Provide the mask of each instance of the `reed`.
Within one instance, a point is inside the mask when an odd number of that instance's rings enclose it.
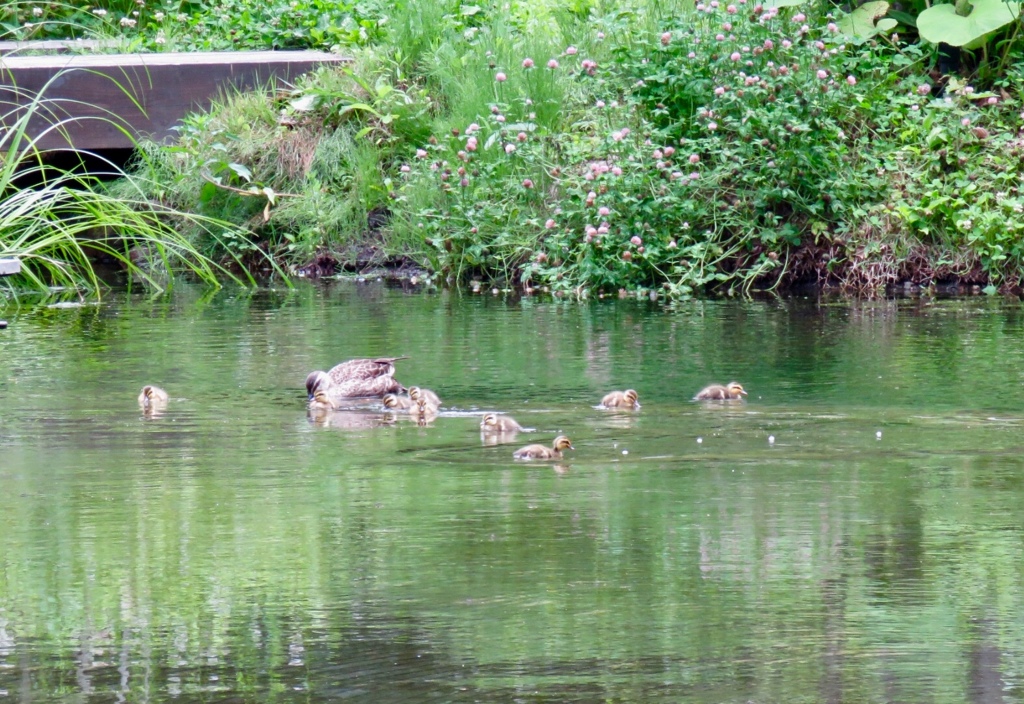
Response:
[[[227,233],[237,233],[237,226],[166,207],[145,196],[148,189],[137,175],[129,174],[100,155],[71,150],[82,158],[90,156],[104,166],[88,173],[53,166],[46,151],[38,146],[44,134],[57,131],[65,135],[74,117],[66,117],[71,106],[64,100],[46,97],[47,90],[63,75],[58,73],[37,95],[8,84],[0,101],[0,120],[7,128],[0,132],[0,257],[15,257],[22,261],[22,274],[3,280],[7,288],[47,290],[56,287],[97,295],[107,283],[98,272],[97,261],[113,262],[129,280],[159,291],[171,286],[176,276],[187,274],[213,287],[225,280],[249,286],[255,281],[237,259],[218,263],[203,255],[188,239],[177,232],[176,224],[185,221],[216,239]],[[124,179],[117,197],[104,192],[103,181],[109,178]],[[123,130],[113,115],[87,118],[103,120]],[[29,131],[40,123],[43,130]]]

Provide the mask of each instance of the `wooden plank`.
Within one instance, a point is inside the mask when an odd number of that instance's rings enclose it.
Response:
[[[0,56],[0,124],[10,125],[15,118],[8,112],[11,105],[24,105],[42,90],[48,102],[30,122],[29,133],[43,149],[74,149],[89,150],[132,148],[132,139],[145,136],[161,142],[171,141],[177,134],[171,130],[187,113],[208,108],[212,99],[233,89],[246,90],[273,82],[276,86],[291,81],[319,64],[349,61],[343,57],[317,51],[208,52],[107,55]]]
[[[19,259],[0,259],[0,276],[7,276],[20,273],[21,269],[21,263]]]
[[[57,53],[65,53],[69,51],[83,51],[87,50],[94,51],[102,48],[103,43],[97,40],[75,39],[73,40],[48,40],[26,41],[0,41],[0,55],[15,53],[34,53],[38,52]]]

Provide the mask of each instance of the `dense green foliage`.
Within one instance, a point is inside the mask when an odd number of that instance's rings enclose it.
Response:
[[[713,0],[706,3],[420,3],[331,5],[331,13],[309,1],[261,7],[267,21],[242,8],[189,6],[176,30],[160,29],[167,44],[196,49],[214,35],[240,46],[345,46],[358,60],[344,71],[317,71],[286,96],[237,96],[187,123],[174,149],[149,149],[146,178],[162,185],[151,194],[177,207],[232,220],[255,230],[256,239],[237,238],[234,252],[265,247],[299,266],[320,255],[345,264],[375,253],[384,259],[405,256],[454,282],[478,277],[581,294],[630,288],[683,296],[715,286],[730,289],[819,281],[872,290],[899,282],[952,281],[1017,286],[1024,266],[1020,234],[1021,71],[1015,21],[987,38],[974,58],[964,52],[961,74],[940,75],[931,44],[887,33],[895,25],[914,32],[913,13],[876,3],[849,14],[817,2],[785,7]],[[158,36],[148,29],[136,34],[143,45]]]

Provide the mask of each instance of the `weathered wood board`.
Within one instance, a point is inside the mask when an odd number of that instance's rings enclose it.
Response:
[[[10,126],[14,119],[9,108],[29,103],[41,91],[47,103],[30,122],[29,133],[43,149],[73,148],[90,151],[133,147],[132,138],[143,136],[166,142],[176,134],[171,129],[189,112],[209,107],[210,100],[233,89],[250,89],[273,81],[278,85],[291,81],[319,64],[345,62],[346,58],[316,51],[264,52],[209,52],[107,55],[0,56],[0,125]]]
[[[4,259],[0,258],[0,276],[7,276],[20,273],[21,269],[21,263],[19,259]]]

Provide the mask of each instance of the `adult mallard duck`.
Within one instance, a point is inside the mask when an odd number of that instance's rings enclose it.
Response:
[[[426,400],[428,404],[436,407],[440,407],[441,401],[437,394],[430,390],[415,386],[411,386],[408,390],[409,397],[414,403],[419,401],[421,397]]]
[[[398,412],[408,412],[413,408],[414,402],[410,397],[397,395],[392,393],[388,393],[382,399],[382,403],[385,409]]]
[[[159,409],[167,405],[169,398],[167,392],[158,387],[150,385],[146,385],[142,389],[138,398],[138,402],[141,408],[146,411],[155,409]]]
[[[317,387],[326,390],[332,399],[367,397],[381,397],[389,393],[398,393],[405,389],[393,377],[395,369],[394,362],[406,357],[359,359],[342,362],[326,372],[314,371],[307,376],[306,383],[308,398],[312,401]]]
[[[523,430],[522,426],[511,417],[492,413],[488,413],[483,416],[480,426],[482,432],[495,433],[515,433]]]
[[[607,408],[635,409],[639,409],[638,395],[636,391],[632,389],[628,389],[624,391],[615,391],[605,395],[601,401],[601,405]]]
[[[711,400],[734,400],[739,399],[748,394],[738,382],[733,381],[724,386],[720,385],[711,385],[701,390],[693,399],[694,401]]]
[[[513,457],[517,459],[540,459],[545,460],[562,458],[562,451],[567,449],[575,450],[569,438],[565,436],[557,436],[554,441],[551,448],[538,444],[529,445],[519,449],[513,453]]]

